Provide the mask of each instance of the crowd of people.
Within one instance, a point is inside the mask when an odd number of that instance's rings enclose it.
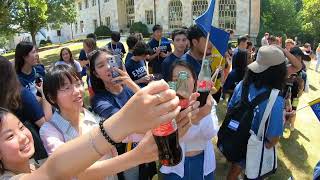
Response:
[[[111,42],[101,48],[97,47],[95,34],[89,34],[83,42],[83,47],[77,59],[68,47],[61,48],[59,59],[46,69],[40,59],[36,47],[30,42],[21,42],[16,46],[14,63],[0,56],[0,85],[0,180],[31,179],[69,179],[150,180],[157,173],[163,180],[196,179],[214,180],[216,165],[214,148],[211,140],[216,136],[219,130],[216,105],[222,100],[228,101],[226,112],[234,108],[243,97],[243,89],[248,86],[246,98],[250,101],[261,94],[273,89],[281,90],[272,109],[266,136],[266,148],[275,147],[286,126],[294,131],[298,103],[303,91],[308,91],[308,81],[307,72],[311,57],[311,46],[307,43],[300,47],[291,39],[286,39],[282,49],[282,39],[265,33],[259,49],[255,47],[247,35],[237,37],[237,48],[229,43],[227,52],[222,56],[210,41],[206,46],[207,40],[205,35],[197,25],[175,30],[171,33],[171,40],[164,37],[161,25],[154,25],[151,40],[146,43],[140,33],[127,36],[128,53],[120,40],[120,32],[112,32]],[[183,153],[180,164],[174,166],[161,165],[157,170],[158,149],[150,130],[173,119],[177,122],[179,143]],[[212,88],[203,107],[198,101],[197,82],[204,56],[209,60],[212,73]],[[177,82],[180,71],[187,74],[188,93],[191,94],[187,108],[181,109],[175,91],[169,88],[167,82]],[[254,133],[258,131],[264,111],[267,105],[267,99],[255,106],[251,129]],[[241,176],[246,164],[246,157],[238,161],[232,162],[226,179],[235,180]],[[318,59],[316,72],[320,64],[320,44],[315,53]],[[85,90],[89,93],[90,104],[84,104]],[[233,30],[228,30],[231,39],[235,39]]]

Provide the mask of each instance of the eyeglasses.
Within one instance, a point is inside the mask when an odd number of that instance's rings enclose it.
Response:
[[[81,89],[82,89],[84,84],[82,83],[84,82],[77,82],[75,83],[66,85],[63,87],[59,89],[59,91],[64,92],[73,92],[74,88]]]

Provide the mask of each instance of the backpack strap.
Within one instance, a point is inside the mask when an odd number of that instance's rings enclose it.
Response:
[[[241,95],[241,101],[247,103],[249,103],[248,97],[249,93],[249,85],[245,83],[243,83]]]
[[[269,97],[271,92],[271,90],[268,90],[264,92],[255,97],[250,103],[251,107],[254,108],[264,101],[265,99],[266,101]]]
[[[262,137],[264,139],[266,134],[263,132],[267,132],[265,130],[265,128],[268,129],[268,126],[270,121],[266,124],[267,119],[270,118],[270,114],[277,98],[279,94],[280,90],[276,89],[273,89],[270,94],[270,96],[264,113],[261,121],[260,124],[257,134],[258,137]]]

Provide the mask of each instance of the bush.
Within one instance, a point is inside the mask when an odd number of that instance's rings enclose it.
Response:
[[[104,37],[111,36],[111,30],[106,26],[102,25],[102,26],[97,27],[94,33],[97,37],[99,40],[99,37]]]
[[[132,25],[130,28],[130,33],[142,33],[143,36],[148,36],[150,35],[147,25],[142,23],[143,22],[137,22],[133,24]]]
[[[47,45],[52,45],[52,41],[50,40],[41,40],[40,43],[40,47],[49,46]]]

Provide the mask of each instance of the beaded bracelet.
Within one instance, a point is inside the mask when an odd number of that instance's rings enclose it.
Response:
[[[105,139],[112,145],[114,146],[118,144],[110,138],[110,137],[106,132],[103,126],[103,122],[105,121],[101,120],[99,123],[100,130]]]

